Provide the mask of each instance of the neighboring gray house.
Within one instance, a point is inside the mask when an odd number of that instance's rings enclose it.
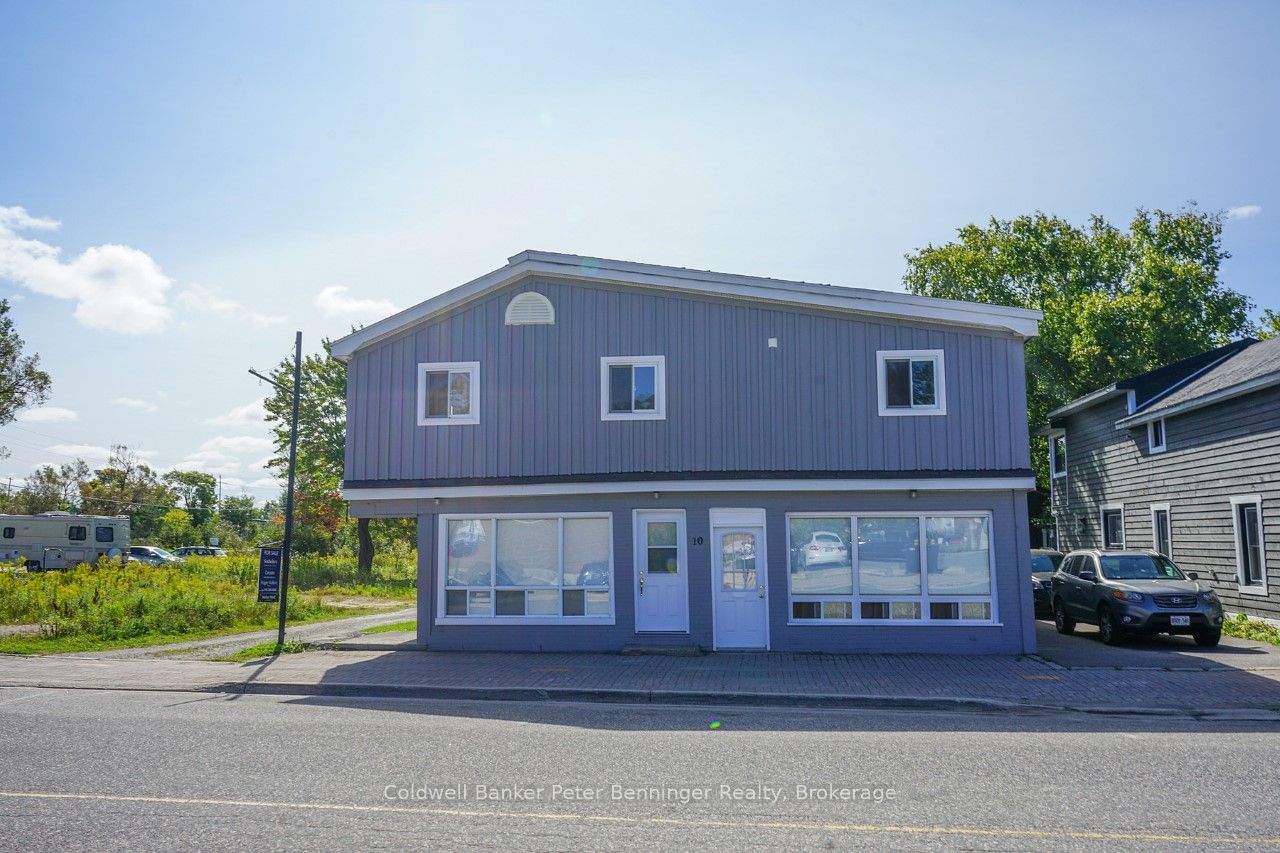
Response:
[[[1280,337],[1260,342],[1247,339],[1109,386],[1065,405],[1049,414],[1051,502],[1060,547],[1152,547],[1212,584],[1227,609],[1273,618],[1280,617]]]
[[[1039,312],[881,292],[530,251],[512,257],[504,267],[336,341],[331,352],[348,366],[348,413],[344,492],[355,517],[416,517],[419,531],[419,640],[434,649],[617,650],[630,646],[681,645],[717,649],[1020,653],[1034,650],[1026,492],[1033,488],[1025,413],[1024,342],[1036,333]]]

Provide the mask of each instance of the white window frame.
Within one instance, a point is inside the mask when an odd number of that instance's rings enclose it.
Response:
[[[1266,557],[1266,541],[1261,494],[1233,496],[1230,499],[1234,544],[1234,553],[1236,568],[1236,577],[1240,594],[1266,596],[1268,592]],[[1255,505],[1257,514],[1259,542],[1261,583],[1245,584],[1244,579],[1244,567],[1241,544],[1242,531],[1239,521],[1239,507],[1243,505]]]
[[[464,362],[419,363],[417,379],[417,426],[435,426],[476,425],[480,423],[480,361]],[[428,417],[426,413],[427,381],[427,373],[443,371],[452,372],[467,372],[470,376],[470,398],[469,413],[465,415],[438,417]]]
[[[1167,447],[1167,425],[1165,419],[1161,418],[1148,422],[1147,427],[1148,447],[1150,453],[1156,454],[1165,452]],[[1160,442],[1157,444],[1155,440],[1155,425],[1160,424]]]
[[[1051,478],[1065,478],[1067,474],[1068,458],[1069,449],[1065,430],[1049,433],[1049,467]],[[1060,470],[1056,465],[1055,442],[1062,441],[1063,453],[1063,466]]]
[[[1123,503],[1103,503],[1099,509],[1100,531],[1100,548],[1104,550],[1119,550],[1126,548],[1127,538],[1125,510]],[[1107,543],[1106,513],[1119,511],[1121,522],[1120,526],[1121,538],[1120,546],[1112,546]]]
[[[939,349],[920,350],[899,350],[877,351],[877,376],[878,408],[880,416],[923,416],[946,415],[947,411],[944,350]],[[921,361],[930,360],[934,362],[935,396],[935,404],[931,406],[919,406],[912,402],[910,407],[887,407],[886,364],[887,360],[902,360]]]
[[[435,620],[436,625],[614,625],[616,621],[616,605],[617,601],[614,544],[613,515],[609,512],[482,513],[441,514],[438,518],[437,576],[436,583],[437,602]],[[481,586],[455,587],[470,590],[490,589],[494,607],[497,593],[501,588],[492,583],[493,572],[496,568],[497,521],[511,519],[539,519],[556,520],[558,524],[560,576],[563,581],[564,537],[564,520],[577,518],[607,519],[609,527],[609,583],[608,587],[610,610],[607,615],[470,616],[446,615],[448,566],[448,521],[479,519],[491,521],[494,526],[490,548],[491,583],[486,587]],[[563,592],[566,587],[562,584],[544,589],[556,591],[559,595],[559,608],[563,610]]]
[[[600,359],[600,415],[602,421],[666,420],[666,408],[665,356],[659,355],[648,356],[605,356]],[[612,366],[634,366],[655,368],[655,409],[647,411],[614,412],[609,409],[610,398],[609,373]],[[634,371],[633,373],[633,403],[634,401]]]
[[[814,509],[809,511],[795,511],[785,513],[787,598],[787,626],[875,626],[887,628],[910,627],[967,626],[1000,627],[996,568],[994,520],[992,511],[974,510],[885,511],[869,512],[834,512]],[[927,519],[932,517],[983,518],[987,522],[989,567],[991,588],[987,595],[943,595],[932,596],[928,589],[927,550]],[[921,592],[915,595],[862,595],[858,589],[859,561],[857,542],[858,523],[861,518],[916,518],[919,524]],[[850,552],[853,591],[849,594],[792,594],[791,562],[792,548],[790,521],[794,518],[836,518],[850,521],[852,536]],[[852,602],[853,619],[798,619],[794,617],[794,604],[827,601]],[[932,603],[989,603],[991,616],[990,620],[954,619],[932,619],[930,613]],[[921,608],[920,619],[864,619],[861,613],[862,603],[887,603],[891,606],[898,601],[919,604]]]
[[[1169,553],[1164,555],[1170,559],[1173,559],[1173,552],[1172,516],[1170,503],[1159,503],[1150,505],[1150,511],[1152,534],[1152,550],[1158,552],[1158,540],[1157,533],[1156,516],[1158,512],[1164,512],[1167,518],[1169,539]]]

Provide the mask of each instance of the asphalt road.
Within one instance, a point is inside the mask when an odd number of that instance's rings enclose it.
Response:
[[[517,850],[862,848],[1011,850],[1280,848],[1280,729],[1273,723],[1176,718],[915,713],[509,703],[468,703],[0,688],[0,848],[8,850],[127,849],[490,849]],[[481,787],[506,789],[504,800],[481,799]],[[827,799],[797,799],[799,785]]]

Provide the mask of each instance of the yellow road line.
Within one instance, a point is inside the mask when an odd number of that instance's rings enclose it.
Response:
[[[1185,834],[1064,830],[1041,830],[1000,827],[930,826],[910,825],[763,821],[733,821],[691,818],[637,817],[551,812],[513,812],[424,807],[162,797],[77,793],[0,791],[0,798],[17,799],[71,800],[178,805],[199,805],[270,809],[401,814],[428,817],[503,818],[553,821],[672,826],[694,828],[759,829],[842,832],[872,834],[942,835],[1035,839],[1166,842],[1196,844],[1240,844],[1280,846],[1280,837],[1210,836]]]

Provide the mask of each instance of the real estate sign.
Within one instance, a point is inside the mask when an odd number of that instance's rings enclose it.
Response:
[[[258,601],[265,603],[279,601],[280,570],[282,559],[282,548],[261,548],[258,577]]]

